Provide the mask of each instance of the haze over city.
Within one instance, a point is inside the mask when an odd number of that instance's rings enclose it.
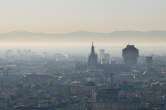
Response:
[[[0,110],[166,110],[166,22],[166,0],[0,0]]]

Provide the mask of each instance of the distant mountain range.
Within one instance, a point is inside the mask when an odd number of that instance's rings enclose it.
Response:
[[[80,31],[69,33],[64,33],[60,34],[54,33],[48,33],[36,32],[20,31],[14,31],[6,33],[0,34],[0,37],[7,36],[166,36],[166,31],[154,30],[156,31],[145,31],[147,32],[140,31],[136,31],[132,30],[134,31],[115,31],[111,33],[106,33],[94,32],[84,31]]]
[[[19,31],[15,31],[2,34],[0,34],[0,41],[9,41],[7,40],[14,41],[12,40],[19,41],[23,40],[26,41],[30,40],[41,41],[39,40],[48,41],[64,41],[68,42],[73,41],[82,41],[89,42],[93,41],[98,42],[111,42],[109,43],[131,42],[135,43],[139,42],[143,43],[141,42],[147,43],[145,42],[152,43],[166,43],[166,31],[159,31],[161,30],[143,32],[141,31],[136,31],[132,30],[134,31],[115,31],[111,33],[90,32],[88,31],[80,31],[69,33],[58,34],[54,33],[47,33],[37,32]]]

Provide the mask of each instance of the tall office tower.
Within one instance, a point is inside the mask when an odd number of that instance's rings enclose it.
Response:
[[[89,67],[93,67],[97,65],[98,61],[97,63],[97,54],[95,53],[95,49],[93,44],[92,42],[91,52],[88,59],[88,65]]]
[[[106,54],[104,49],[102,49],[100,50],[99,63],[102,64],[110,64],[110,56],[107,52]]]
[[[122,51],[122,54],[125,64],[130,65],[136,65],[137,63],[137,62],[139,55],[139,50],[133,45],[127,45],[126,48],[125,47]]]
[[[104,56],[105,52],[105,50],[104,49],[100,49],[100,57]]]
[[[99,63],[102,64],[103,64],[104,54],[105,56],[105,50],[104,49],[100,49],[99,59]]]
[[[106,53],[104,55],[104,59],[103,64],[110,64],[110,54]]]

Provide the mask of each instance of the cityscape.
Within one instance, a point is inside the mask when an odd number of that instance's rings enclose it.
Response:
[[[71,56],[63,54],[55,54],[51,56],[47,55],[47,53],[43,53],[39,54],[35,53],[30,50],[8,50],[4,53],[6,57],[1,57],[0,67],[1,72],[0,77],[0,109],[3,110],[165,110],[166,106],[166,95],[165,91],[166,87],[166,62],[165,57],[157,56],[141,56],[138,48],[134,45],[126,45],[122,50],[122,56],[115,59],[111,58],[111,54],[107,53],[107,50],[100,49],[98,53],[95,49],[95,43],[92,42],[91,47],[89,45],[89,52],[86,57]]]
[[[0,0],[0,110],[166,110],[166,0]]]

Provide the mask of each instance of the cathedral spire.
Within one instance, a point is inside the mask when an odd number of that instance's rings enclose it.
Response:
[[[91,54],[95,54],[95,52],[93,43],[92,41],[91,53]]]
[[[97,53],[96,55],[95,50],[93,42],[92,41],[91,52],[88,60],[88,64],[91,66],[95,66],[97,63]]]

